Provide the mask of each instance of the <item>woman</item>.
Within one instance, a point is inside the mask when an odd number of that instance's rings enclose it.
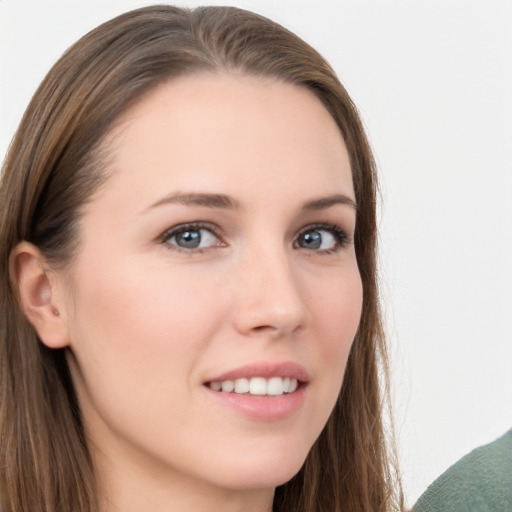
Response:
[[[373,159],[355,108],[328,64],[302,40],[267,19],[235,8],[201,8],[191,11],[157,5],[124,14],[86,35],[57,62],[34,96],[10,148],[3,171],[0,201],[2,208],[1,306],[3,317],[1,340],[1,505],[3,511],[184,510],[392,511],[400,500],[383,431],[379,370],[387,367],[380,323],[376,279],[375,173]]]

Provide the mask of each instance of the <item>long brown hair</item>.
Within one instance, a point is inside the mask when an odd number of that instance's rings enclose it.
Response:
[[[300,512],[371,512],[397,510],[400,505],[400,488],[384,432],[382,416],[387,394],[380,391],[387,382],[386,353],[380,318],[376,271],[376,183],[375,164],[357,110],[330,66],[315,50],[286,29],[258,15],[234,8],[205,7],[189,10],[166,6],[153,6],[126,13],[96,28],[71,47],[50,71],[35,94],[14,137],[3,168],[0,191],[0,450],[0,504],[3,512],[96,512],[96,484],[78,405],[63,351],[45,348],[22,313],[9,277],[9,254],[22,239],[37,245],[50,264],[65,266],[79,249],[78,223],[82,207],[107,176],[102,142],[122,113],[159,84],[180,75],[210,71],[233,72],[271,77],[309,89],[320,99],[339,126],[350,156],[357,207],[355,248],[363,285],[364,301],[359,329],[348,361],[343,386],[332,415],[297,476],[276,490],[274,510]]]

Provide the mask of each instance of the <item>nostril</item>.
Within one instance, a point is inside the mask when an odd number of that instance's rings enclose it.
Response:
[[[261,325],[255,326],[251,328],[251,332],[253,336],[268,336],[271,338],[278,338],[292,334],[299,330],[302,326],[299,324],[294,326],[287,326]]]
[[[267,330],[274,330],[275,328],[265,325],[261,325],[263,326],[257,326],[253,328],[253,331],[258,332],[263,332]]]

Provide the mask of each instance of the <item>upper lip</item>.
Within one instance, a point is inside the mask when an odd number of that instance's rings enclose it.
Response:
[[[309,376],[306,368],[298,363],[288,361],[286,362],[260,362],[246,365],[227,371],[208,380],[205,382],[221,382],[227,380],[234,380],[242,378],[247,378],[258,377],[269,378],[273,377],[292,378],[304,383],[309,381]]]

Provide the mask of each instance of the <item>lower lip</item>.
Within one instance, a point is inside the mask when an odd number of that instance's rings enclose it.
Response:
[[[205,386],[205,389],[211,397],[219,403],[230,408],[243,415],[252,419],[263,421],[277,421],[285,419],[291,416],[299,410],[302,406],[306,397],[307,385],[301,385],[295,392],[276,396],[242,394],[218,392],[211,389]]]

